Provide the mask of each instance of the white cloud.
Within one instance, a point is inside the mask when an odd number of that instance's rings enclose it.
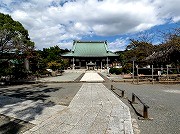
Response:
[[[176,17],[174,17],[173,20],[175,22],[180,22],[180,16]]]
[[[63,41],[57,45],[61,46],[59,47],[65,49],[66,49],[66,48],[70,50],[72,49],[73,44],[73,40],[69,41]]]
[[[129,40],[128,38],[124,39],[123,38],[119,38],[115,40],[114,41],[109,43],[108,46],[109,50],[114,52],[118,51],[123,50],[126,48],[126,45]]]
[[[92,34],[100,36],[109,36],[118,35],[137,32],[149,29],[154,26],[166,23],[166,21],[170,19],[175,22],[180,21],[180,7],[179,9],[180,1],[178,0],[113,0],[104,0],[100,1],[96,0],[36,0],[21,0],[17,1],[13,0],[1,0],[0,5],[0,12],[12,14],[13,19],[20,21],[25,27],[29,32],[32,40],[35,41],[37,48],[47,47],[63,43],[62,47],[66,46],[70,49],[70,45],[65,45],[65,43],[69,44],[70,40],[77,39],[81,39],[85,36],[92,35]],[[112,46],[111,49],[114,50],[121,46],[122,39],[117,39]],[[115,43],[119,44],[120,46],[116,45]]]
[[[152,6],[155,6],[157,10],[159,16],[158,17],[165,19],[173,18],[171,19],[176,22],[180,21],[180,19],[176,19],[180,17],[180,7],[179,9],[180,1],[178,0],[155,0],[153,4],[155,4]]]

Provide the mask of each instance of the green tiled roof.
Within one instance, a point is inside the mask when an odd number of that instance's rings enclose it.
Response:
[[[68,53],[61,56],[72,57],[100,57],[115,56],[119,56],[117,55],[112,52],[108,51],[107,47],[107,43],[106,41],[102,41],[98,42],[92,41],[86,42],[88,41],[74,41],[72,51]]]

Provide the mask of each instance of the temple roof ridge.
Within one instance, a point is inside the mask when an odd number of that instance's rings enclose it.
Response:
[[[88,40],[90,41],[86,40],[88,41],[84,40],[74,40],[75,43],[106,43],[107,41],[108,40],[100,41],[94,40],[92,41]]]
[[[100,57],[115,56],[119,56],[117,55],[112,52],[108,50],[107,41],[86,41],[74,40],[73,42],[73,46],[71,52],[68,53],[63,55],[63,56],[78,57]]]

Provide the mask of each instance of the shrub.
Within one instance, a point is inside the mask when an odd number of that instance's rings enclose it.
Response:
[[[114,74],[116,74],[117,75],[122,73],[122,68],[110,68],[109,73]]]
[[[126,63],[123,68],[122,71],[127,74],[131,72],[132,70],[133,65],[130,63]]]
[[[61,63],[59,63],[55,61],[50,61],[52,62],[48,62],[47,66],[48,64],[48,68],[52,69],[54,71],[60,68],[61,67]]]

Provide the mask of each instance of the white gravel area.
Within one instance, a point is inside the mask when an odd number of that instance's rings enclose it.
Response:
[[[89,82],[103,82],[104,80],[98,73],[94,72],[86,72],[80,81]]]

